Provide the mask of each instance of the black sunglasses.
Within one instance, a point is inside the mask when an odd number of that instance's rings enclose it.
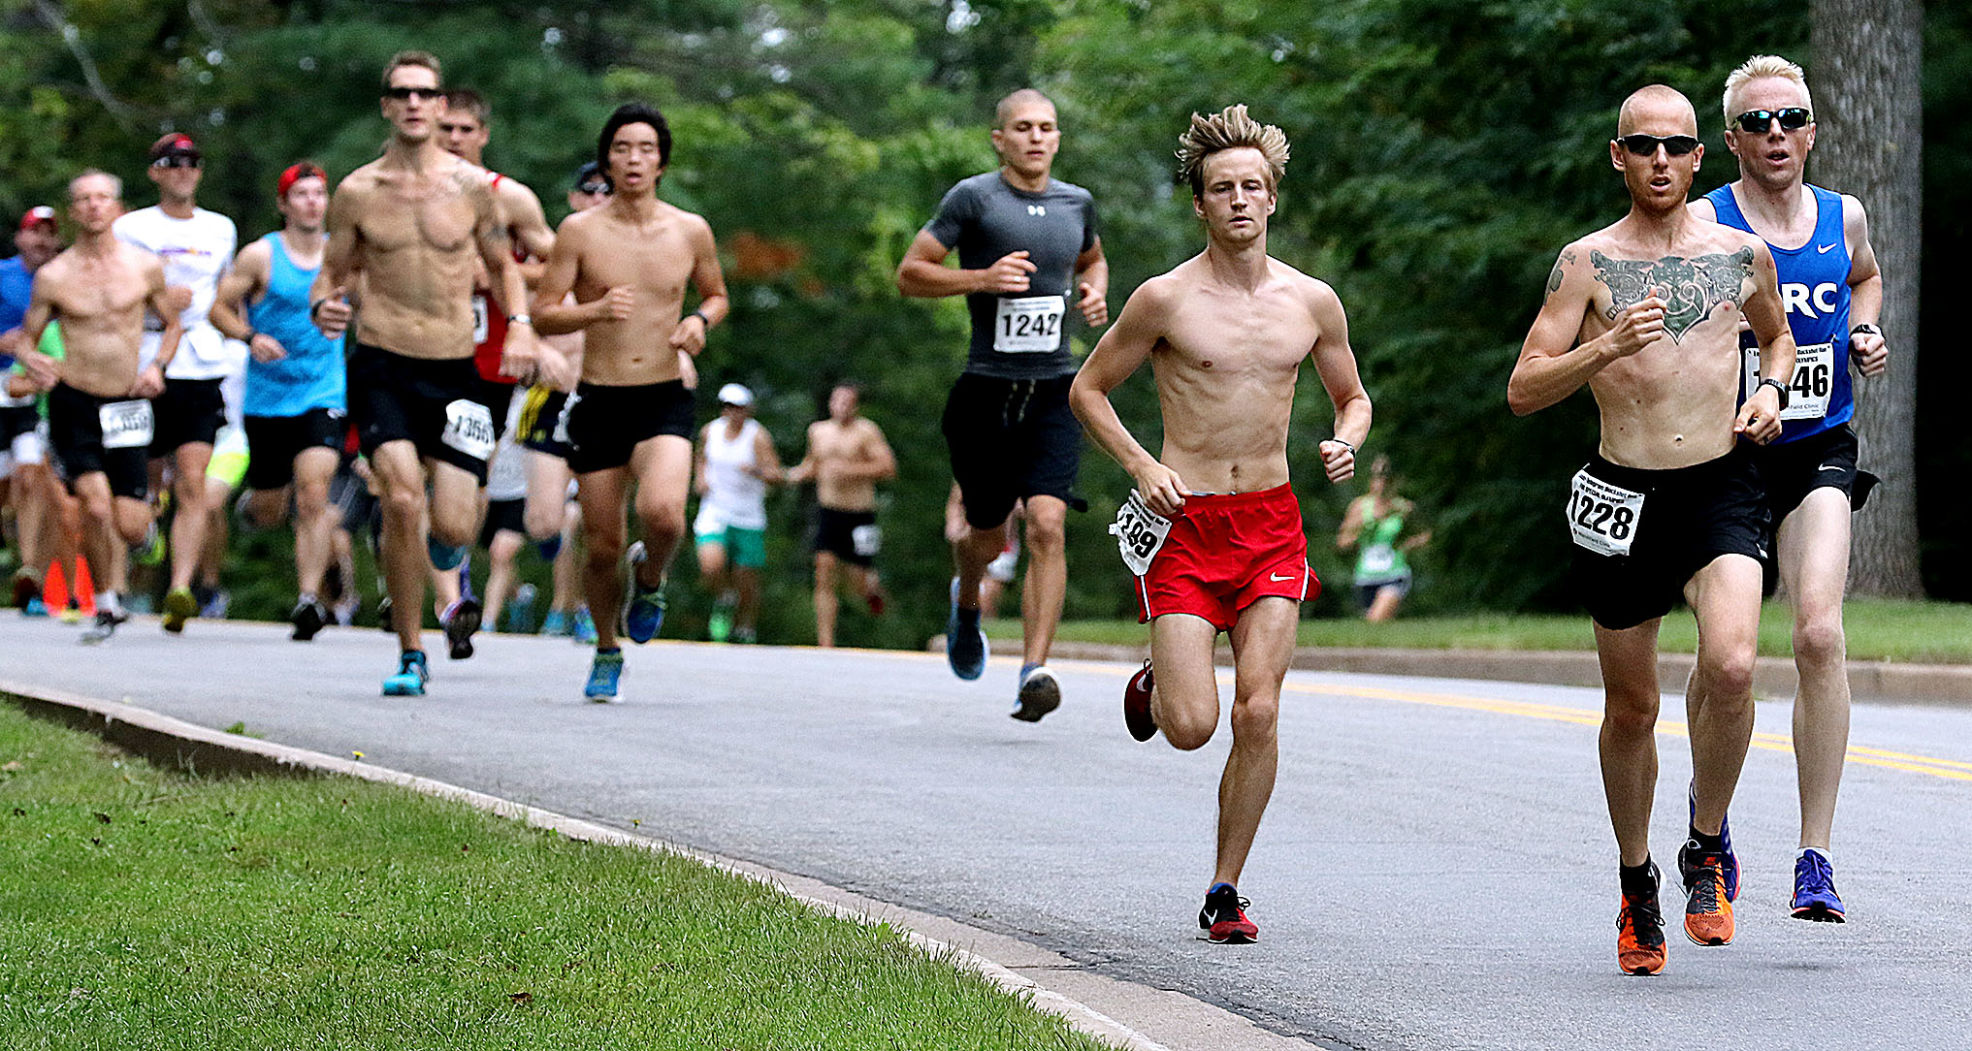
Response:
[[[443,90],[436,88],[410,87],[393,86],[384,89],[382,93],[384,97],[400,101],[404,101],[413,99],[428,100],[443,98],[446,94]]]
[[[1799,130],[1813,121],[1812,112],[1805,107],[1790,107],[1777,110],[1758,109],[1745,112],[1735,117],[1731,123],[1744,132],[1759,134],[1767,133],[1773,120],[1777,119],[1782,129],[1789,131]]]
[[[1677,157],[1689,154],[1700,145],[1700,140],[1693,136],[1685,135],[1675,135],[1662,137],[1638,133],[1618,137],[1616,141],[1623,145],[1630,153],[1640,157],[1653,157],[1660,145],[1669,156]]]
[[[577,186],[577,191],[587,195],[595,195],[606,194],[610,192],[610,184],[606,182],[586,182]]]
[[[179,168],[200,168],[203,164],[199,157],[186,154],[174,154],[153,160],[151,167],[156,168],[166,169]]]

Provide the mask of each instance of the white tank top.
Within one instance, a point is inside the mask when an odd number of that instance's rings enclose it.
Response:
[[[702,501],[702,507],[710,507],[730,526],[745,529],[765,529],[768,522],[764,505],[767,483],[743,469],[756,466],[756,441],[761,429],[756,420],[747,419],[734,439],[726,439],[727,426],[724,420],[715,421],[705,436],[705,468],[709,491]]]

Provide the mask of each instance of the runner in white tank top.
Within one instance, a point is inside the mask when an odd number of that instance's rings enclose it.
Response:
[[[767,430],[752,418],[753,393],[742,384],[728,383],[718,393],[722,414],[701,430],[695,456],[695,487],[701,502],[693,527],[700,570],[707,585],[717,596],[708,631],[712,641],[756,642],[761,569],[765,563],[766,495],[768,485],[784,482],[786,475]]]

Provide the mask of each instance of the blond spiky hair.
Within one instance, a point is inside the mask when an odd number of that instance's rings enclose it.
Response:
[[[1235,148],[1252,148],[1260,151],[1267,162],[1271,189],[1283,178],[1290,151],[1286,136],[1278,126],[1261,124],[1250,117],[1244,104],[1236,104],[1208,117],[1193,112],[1188,130],[1179,138],[1180,146],[1176,153],[1179,164],[1179,176],[1190,184],[1195,197],[1203,196],[1203,166],[1206,158],[1214,153]]]
[[[1794,62],[1776,55],[1756,55],[1743,63],[1730,74],[1725,83],[1722,101],[1724,117],[1728,124],[1741,112],[1735,102],[1735,96],[1751,80],[1763,78],[1779,78],[1792,81],[1800,86],[1805,104],[1812,114],[1814,107],[1803,69]]]

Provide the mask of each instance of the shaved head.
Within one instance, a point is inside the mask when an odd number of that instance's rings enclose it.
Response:
[[[1695,136],[1697,131],[1695,109],[1687,97],[1675,89],[1663,84],[1654,84],[1638,89],[1625,100],[1619,112],[1617,137],[1637,131],[1646,120],[1675,120],[1678,130]]]
[[[995,127],[1006,128],[1019,108],[1033,104],[1044,104],[1053,109],[1055,104],[1046,95],[1036,89],[1024,88],[1015,91],[1001,99],[996,106]]]

